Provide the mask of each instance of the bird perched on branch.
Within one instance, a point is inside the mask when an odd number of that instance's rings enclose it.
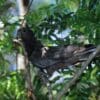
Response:
[[[34,65],[42,70],[44,70],[44,69],[50,74],[54,72],[55,70],[67,68],[68,66],[73,65],[79,62],[82,62],[87,60],[90,54],[94,52],[96,48],[96,46],[90,45],[80,46],[82,47],[75,45],[67,45],[60,47],[62,46],[48,47],[44,47],[42,43],[38,40],[37,39],[34,34],[32,30],[28,27],[23,27],[18,30],[17,38],[20,38],[23,44],[29,60],[31,61],[33,65]]]

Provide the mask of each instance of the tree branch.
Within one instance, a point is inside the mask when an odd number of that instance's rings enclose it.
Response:
[[[69,82],[70,83],[66,83],[63,89],[61,89],[63,90],[59,92],[56,97],[56,100],[61,100],[61,98],[67,91],[68,93],[68,90],[71,86],[75,84],[75,83],[82,74],[85,69],[94,58],[96,55],[97,54],[100,52],[100,45],[99,45],[94,52],[90,55],[88,60],[82,64],[82,67],[80,69],[75,75]]]
[[[35,94],[34,93],[34,89],[32,88],[34,88],[31,80],[30,67],[30,63],[29,65],[27,54],[25,49],[23,43],[21,43],[19,48],[21,48],[21,50],[19,50],[22,56],[22,60],[19,60],[20,63],[20,61],[24,62],[19,64],[23,64],[23,66],[25,69],[23,71],[25,79],[26,86],[28,97],[29,100],[36,100]],[[24,18],[26,14],[27,14],[29,10],[31,5],[29,1],[31,0],[17,0],[19,8],[19,17],[21,17],[21,21],[20,22],[21,26],[20,24],[20,28],[25,27],[26,23],[26,20]],[[30,2],[32,3],[33,1],[33,0]],[[19,65],[18,65],[19,67],[21,66]],[[18,38],[17,40],[19,41]]]
[[[34,87],[32,83],[31,78],[30,68],[30,64],[29,63],[26,67],[24,75],[25,75],[26,86],[28,98],[30,100],[36,100],[35,94],[34,91]]]

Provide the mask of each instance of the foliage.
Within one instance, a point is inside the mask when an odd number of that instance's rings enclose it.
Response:
[[[38,39],[40,39],[43,44],[47,46],[71,44],[76,44],[81,45],[86,44],[88,43],[97,45],[100,44],[100,1],[98,0],[56,0],[56,4],[54,4],[47,6],[43,6],[38,9],[34,11],[29,12],[26,17],[28,23],[30,27],[31,27]],[[12,52],[15,52],[12,40],[13,40],[14,36],[13,33],[15,29],[16,23],[12,23],[4,27],[3,38],[1,39],[0,37],[0,90],[1,88],[0,95],[0,99],[3,100],[26,100],[26,91],[24,83],[24,79],[22,76],[22,74],[16,71],[9,71],[9,66],[10,66],[9,62],[5,59],[5,55],[9,54],[9,52],[12,56]],[[62,100],[99,100],[100,98],[100,60],[96,60],[90,64],[78,81],[69,91],[69,92],[62,97]],[[55,97],[57,92],[61,90],[65,83],[69,81],[72,78],[74,71],[73,71],[69,69],[66,71],[62,70],[61,75],[52,81],[51,82],[52,91]],[[40,80],[32,68],[32,72],[34,75],[32,73],[34,87],[35,87],[35,93],[38,99],[39,100],[47,100],[47,94],[48,90],[46,88],[40,81]],[[4,22],[4,24],[10,23],[8,22],[8,18],[7,16],[5,21],[5,16],[3,19],[3,16],[0,20]],[[4,0],[0,0],[0,8],[4,9],[2,6]],[[61,79],[62,79],[63,76],[64,78],[63,83],[56,80]],[[80,65],[76,68],[79,69]],[[64,34],[68,34],[67,36]]]

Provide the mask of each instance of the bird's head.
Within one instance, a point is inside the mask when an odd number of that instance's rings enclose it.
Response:
[[[35,36],[32,30],[28,27],[25,27],[18,29],[17,33],[17,37],[15,37],[23,42],[33,42],[31,41],[36,40]]]
[[[39,40],[37,40],[37,38],[35,36],[34,32],[28,27],[23,27],[19,29],[18,28],[17,35],[16,39],[18,44],[21,44],[19,43],[23,44],[26,51],[28,55],[28,57],[30,57],[33,51],[38,49],[38,50],[42,48],[40,47],[44,47],[43,46]]]

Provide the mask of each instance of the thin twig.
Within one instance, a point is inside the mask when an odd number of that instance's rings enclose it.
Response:
[[[28,96],[29,100],[36,100],[36,99],[34,91],[34,87],[31,80],[30,66],[28,59],[27,54],[25,50],[24,45],[22,43],[22,47],[24,51],[25,61],[25,69],[24,73],[25,71],[24,76],[25,74],[26,87],[28,91],[26,92],[28,92]]]
[[[23,24],[27,24],[23,22],[27,21],[25,20],[25,16],[28,14],[33,1],[35,0],[31,0],[31,1],[28,6],[27,9],[27,10],[24,16],[23,15],[24,19],[23,18],[20,26],[21,27],[23,27]]]
[[[26,87],[28,96],[28,100],[36,100],[35,94],[34,91],[34,87],[32,83],[31,78],[30,68],[30,64],[29,63],[26,67],[25,71],[25,75]]]
[[[68,90],[71,86],[75,84],[75,83],[79,78],[82,74],[85,69],[94,58],[96,55],[97,54],[100,52],[100,45],[99,45],[94,52],[90,55],[88,60],[82,64],[82,66],[72,79],[68,82],[70,83],[66,83],[63,89],[61,89],[63,90],[59,92],[56,97],[56,100],[61,100],[61,98],[64,94],[68,92]]]

